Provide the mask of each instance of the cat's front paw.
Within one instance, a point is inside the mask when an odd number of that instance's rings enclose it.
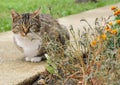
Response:
[[[25,61],[29,62],[30,60],[31,62],[31,57],[25,57]]]
[[[40,62],[42,59],[42,57],[32,57],[30,61],[33,62]]]

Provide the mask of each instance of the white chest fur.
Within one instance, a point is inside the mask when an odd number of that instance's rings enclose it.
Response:
[[[15,41],[18,46],[19,46],[20,48],[21,46],[24,51],[24,56],[27,57],[32,57],[37,56],[38,52],[38,48],[41,47],[42,41],[36,37],[34,36],[36,35],[30,34],[29,36],[31,39],[31,37],[35,39],[32,40],[28,38],[29,37],[23,37],[19,34],[14,34]]]

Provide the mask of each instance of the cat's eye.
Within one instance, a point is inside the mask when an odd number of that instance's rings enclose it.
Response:
[[[19,29],[20,27],[19,26],[15,26],[15,29]]]
[[[18,33],[19,31],[19,26],[15,26],[12,30],[14,33]]]
[[[18,33],[19,31],[20,30],[15,28],[11,30],[15,33]]]
[[[31,25],[30,31],[32,32],[36,32],[37,30],[37,26],[33,25],[32,27]]]
[[[31,28],[30,27],[30,32],[35,32],[35,29]]]

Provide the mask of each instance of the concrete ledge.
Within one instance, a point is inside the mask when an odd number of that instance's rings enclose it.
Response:
[[[21,85],[25,85],[27,84],[23,84],[28,81],[29,81],[29,80],[34,78],[40,73],[44,71],[45,71],[45,67],[46,63],[45,62],[35,63],[25,62],[23,56],[15,46],[12,39],[12,32],[6,32],[4,33],[0,33],[0,85],[17,85],[15,84]]]

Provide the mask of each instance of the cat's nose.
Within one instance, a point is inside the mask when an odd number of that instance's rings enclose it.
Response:
[[[21,31],[21,36],[25,37],[27,34],[28,33],[22,32]]]
[[[23,25],[23,31],[26,33],[28,33],[29,29],[27,28]]]
[[[28,29],[24,29],[24,33],[23,34],[24,36],[28,34],[29,30]]]
[[[29,30],[28,29],[24,29],[24,32],[27,33],[28,33]]]

